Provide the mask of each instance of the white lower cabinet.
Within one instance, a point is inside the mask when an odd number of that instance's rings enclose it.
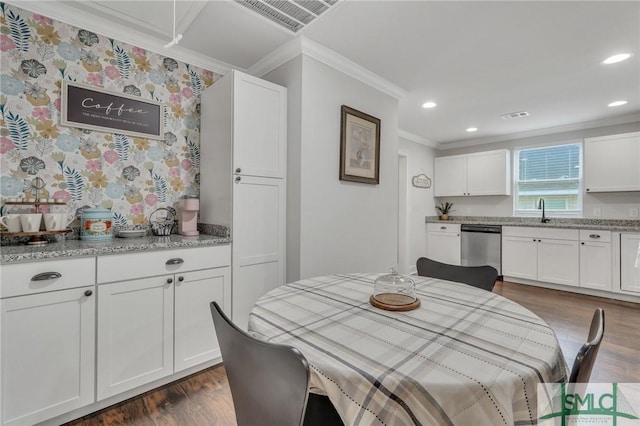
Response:
[[[31,425],[71,411],[94,402],[95,348],[95,258],[67,261],[6,265],[1,267],[3,293],[0,302],[0,409],[2,425]]]
[[[537,239],[533,237],[528,237],[510,236],[505,234],[505,227],[503,227],[502,248],[502,268],[503,276],[537,280],[538,274],[538,248]]]
[[[636,259],[640,250],[640,234],[622,233],[620,236],[620,241],[621,245],[620,250],[621,259],[620,282],[620,288],[624,291],[640,294],[640,268],[636,266]]]
[[[503,227],[502,250],[502,272],[505,277],[513,277],[572,286],[579,286],[579,263],[578,230],[552,229],[546,228],[542,229],[522,227]]]
[[[456,265],[461,265],[461,257],[460,224],[427,223],[427,257],[433,260],[444,263]]]
[[[612,287],[612,259],[611,232],[607,231],[600,231],[580,230],[580,286],[600,290],[611,291]]]
[[[100,285],[98,291],[97,399],[100,400],[164,377],[173,372],[173,316],[174,294],[172,282],[174,276],[161,276],[151,278]]]
[[[209,303],[215,300],[228,312],[231,303],[230,258],[230,246],[177,250],[137,254],[98,257],[98,333],[97,376],[97,399],[101,400],[154,381],[220,356],[217,340],[210,313]],[[142,274],[149,274],[152,270],[166,273],[148,278],[136,278]],[[136,268],[116,268],[124,262],[135,264]],[[110,283],[101,283],[106,279],[115,277],[126,280]],[[211,268],[193,271],[189,268],[200,268],[206,265]]]
[[[209,303],[215,300],[222,306],[229,307],[225,302],[225,292],[230,289],[230,267],[212,269],[186,273],[177,277],[174,297],[175,307],[174,330],[175,334],[174,339],[175,344],[174,353],[174,371],[177,372],[221,356],[216,334],[213,325]]]

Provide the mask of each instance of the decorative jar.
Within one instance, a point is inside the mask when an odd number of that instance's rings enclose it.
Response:
[[[112,212],[106,208],[96,207],[94,208],[87,208],[82,211],[80,215],[80,237],[82,240],[93,241],[101,241],[110,240],[113,235],[113,219]]]

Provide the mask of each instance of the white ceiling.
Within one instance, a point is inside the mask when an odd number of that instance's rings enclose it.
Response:
[[[173,3],[169,1],[90,1],[36,2],[23,0],[12,3],[94,31],[186,60],[196,65],[211,65],[219,71],[231,67],[249,71],[280,47],[301,36],[338,54],[375,74],[407,94],[400,99],[399,123],[402,134],[423,142],[437,144],[439,148],[497,141],[524,135],[640,120],[640,1],[406,1],[394,0],[380,1],[344,0],[296,34],[284,29],[229,0],[207,1],[178,1],[176,5],[177,33],[184,35],[178,45],[163,51],[163,46],[173,38]],[[633,53],[630,60],[605,67],[600,61],[619,51]],[[531,116],[504,121],[499,115],[526,110]],[[607,104],[620,98],[629,101],[625,106],[610,108]],[[439,106],[428,110],[420,107],[427,100],[434,100]],[[471,125],[480,129],[472,135],[464,130]]]

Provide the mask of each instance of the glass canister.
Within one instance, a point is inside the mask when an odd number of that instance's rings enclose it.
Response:
[[[374,292],[370,300],[374,306],[392,310],[401,310],[406,307],[413,307],[418,301],[415,292],[415,283],[411,278],[399,274],[395,268],[391,268],[390,273],[382,275],[375,280],[374,285]]]
[[[112,213],[109,209],[98,207],[87,208],[82,211],[80,215],[80,237],[82,240],[93,241],[101,241],[110,240],[113,235],[113,218]]]

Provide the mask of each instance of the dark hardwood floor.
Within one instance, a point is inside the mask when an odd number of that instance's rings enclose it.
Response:
[[[640,382],[640,304],[629,303],[505,282],[498,282],[493,291],[519,303],[542,317],[556,332],[567,362],[570,366],[579,348],[586,339],[591,318],[596,307],[602,307],[605,311],[605,336],[591,378],[592,382]],[[236,426],[233,405],[224,368],[220,365],[67,424],[66,426],[121,425],[160,426],[184,425],[193,426]]]

